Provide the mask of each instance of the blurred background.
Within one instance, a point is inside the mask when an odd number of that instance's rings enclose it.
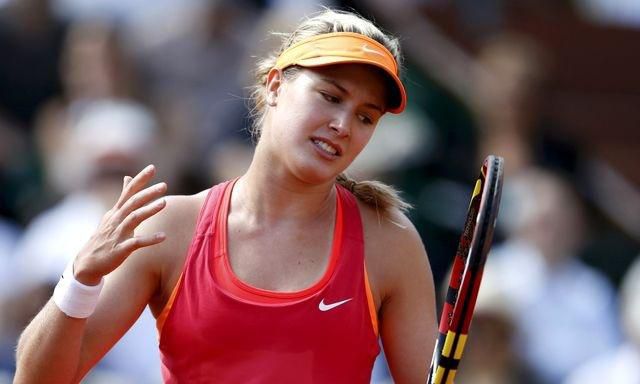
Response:
[[[130,175],[149,162],[155,163],[171,194],[191,194],[244,172],[252,153],[246,96],[255,59],[280,43],[269,31],[290,31],[304,15],[329,6],[358,11],[401,39],[406,59],[404,65],[409,104],[404,115],[384,117],[372,141],[350,170],[357,179],[380,179],[398,187],[415,207],[410,215],[423,238],[438,286],[443,293],[475,179],[485,155],[494,154],[506,158],[505,183],[495,242],[487,265],[468,344],[456,383],[640,383],[640,2],[633,0],[395,0],[312,1],[294,0],[0,0],[0,383],[11,382],[14,369],[14,350],[18,335],[51,294],[62,270],[94,230],[101,216],[116,200],[124,174]],[[156,383],[161,381],[154,320],[148,312],[92,372],[86,383]],[[391,382],[382,357],[371,380],[376,383]]]

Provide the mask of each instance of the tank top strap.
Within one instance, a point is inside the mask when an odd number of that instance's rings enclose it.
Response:
[[[221,198],[231,181],[226,181],[210,187],[204,202],[201,207],[196,222],[196,226],[194,234],[188,249],[186,257],[178,281],[175,285],[167,302],[156,320],[156,325],[160,339],[162,336],[162,330],[173,306],[175,300],[179,292],[185,272],[189,267],[189,265],[196,263],[198,258],[201,258],[200,248],[204,242],[203,240],[212,233],[215,229],[213,224],[218,212]]]
[[[339,200],[342,207],[340,217],[343,235],[341,240],[343,242],[340,246],[341,252],[344,256],[336,271],[336,285],[342,285],[345,291],[358,292],[360,297],[357,299],[366,302],[366,306],[371,325],[376,338],[378,337],[378,325],[376,309],[366,269],[364,239],[364,229],[357,199],[350,191],[337,183],[337,188]]]
[[[340,291],[349,292],[355,291],[364,293],[364,267],[365,261],[363,228],[359,208],[356,197],[347,189],[339,185],[336,186],[340,209],[340,213],[337,217],[337,221],[336,225],[340,227],[341,236],[337,239],[339,243],[335,245],[338,247],[340,256],[336,264],[334,275],[330,284],[336,289]]]
[[[357,199],[351,192],[340,184],[336,184],[336,187],[342,208],[341,220],[343,221],[343,237],[359,242],[363,242],[363,226]]]
[[[196,227],[196,236],[211,235],[215,229],[215,221],[218,215],[222,198],[221,198],[224,192],[233,181],[233,180],[220,183],[210,188],[208,194],[199,214]]]

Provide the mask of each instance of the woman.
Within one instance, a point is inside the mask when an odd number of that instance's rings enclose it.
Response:
[[[400,211],[407,207],[390,188],[374,182],[356,183],[341,175],[369,140],[384,112],[401,113],[407,99],[398,75],[398,42],[382,33],[369,22],[352,14],[327,11],[302,23],[285,41],[279,53],[260,62],[253,96],[258,142],[253,160],[245,175],[192,196],[161,197],[167,189],[164,183],[144,188],[156,172],[151,165],[133,178],[126,177],[120,199],[103,220],[96,233],[65,272],[52,299],[26,329],[19,342],[16,382],[78,382],[132,324],[147,304],[157,317],[165,382],[368,383],[380,335],[394,380],[399,383],[424,383],[436,335],[433,280],[427,258],[416,230]]]

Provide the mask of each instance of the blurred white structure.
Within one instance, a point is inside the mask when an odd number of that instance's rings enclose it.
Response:
[[[602,354],[577,369],[570,375],[565,384],[594,384],[598,383],[617,384],[636,384],[640,382],[640,258],[638,258],[626,275],[621,287],[621,313],[624,329],[627,335],[627,342],[614,351]]]
[[[142,106],[128,102],[109,100],[87,105],[69,129],[71,133],[63,156],[66,166],[65,181],[76,187],[58,204],[35,218],[27,228],[14,256],[16,267],[12,272],[20,277],[20,287],[14,286],[14,295],[29,295],[36,286],[53,286],[58,280],[67,263],[71,261],[96,229],[103,215],[116,201],[121,189],[123,176],[139,170],[148,160],[156,142],[157,128],[153,116]],[[135,325],[107,355],[87,382],[92,383],[156,383],[161,381],[161,375],[155,321],[147,308]]]
[[[618,25],[637,28],[640,27],[640,2],[636,0],[579,0],[575,2],[587,17],[597,22],[609,24],[616,24]]]
[[[506,180],[501,218],[510,236],[505,243],[495,247],[489,256],[485,270],[487,275],[498,276],[502,290],[514,307],[518,350],[528,365],[548,383],[560,383],[576,366],[601,353],[617,346],[620,341],[615,291],[606,278],[576,258],[576,253],[583,242],[584,223],[579,205],[565,182],[558,177],[543,171],[530,170]]]

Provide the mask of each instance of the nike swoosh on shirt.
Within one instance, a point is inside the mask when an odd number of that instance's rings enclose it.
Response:
[[[321,302],[320,302],[318,308],[319,306],[320,311],[328,311],[352,300],[352,298],[348,299],[330,304],[325,304],[323,298]]]

